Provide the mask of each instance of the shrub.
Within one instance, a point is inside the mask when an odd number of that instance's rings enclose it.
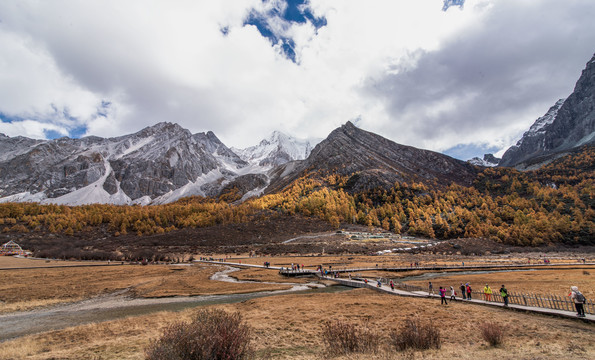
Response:
[[[182,322],[174,323],[165,329],[161,338],[151,343],[146,352],[146,360],[186,360],[201,359],[224,360],[247,359],[252,358],[253,352],[250,342],[251,332],[249,327],[243,323],[240,313],[229,314],[224,311],[216,310],[201,310],[190,323]]]
[[[323,329],[322,337],[326,347],[327,353],[332,356],[343,355],[351,353],[361,353],[372,352],[374,353],[378,351],[380,338],[379,334],[369,328],[367,322],[363,325],[357,325],[340,321],[329,321],[324,324]]]
[[[480,323],[479,327],[482,337],[482,338],[492,346],[499,346],[503,342],[504,336],[504,328],[497,323],[493,322],[485,322],[481,324]]]
[[[419,319],[408,319],[401,328],[400,331],[394,330],[389,334],[391,344],[398,350],[402,351],[410,348],[413,349],[421,349],[419,350],[434,348],[439,349],[441,346],[441,338],[439,329],[433,326],[433,322],[423,322]]]

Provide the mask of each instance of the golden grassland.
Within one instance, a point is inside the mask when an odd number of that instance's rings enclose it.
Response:
[[[46,259],[24,258],[12,256],[0,256],[0,269],[19,268],[27,268],[50,267],[57,267],[62,266],[66,267],[76,265],[89,265],[108,264],[104,261],[99,262],[79,261],[72,261],[54,260]]]
[[[572,320],[522,313],[499,308],[486,307],[460,302],[453,302],[446,306],[441,306],[438,300],[405,298],[363,289],[331,294],[298,294],[254,299],[240,303],[215,306],[231,312],[238,311],[253,330],[253,342],[259,358],[298,359],[319,359],[325,356],[321,333],[323,324],[330,320],[341,320],[357,324],[365,324],[386,336],[391,329],[399,328],[405,319],[417,317],[433,322],[440,330],[443,341],[441,349],[403,353],[388,349],[388,344],[383,344],[384,351],[375,355],[367,354],[350,358],[376,358],[380,359],[415,358],[435,359],[455,357],[462,359],[474,359],[480,356],[487,358],[520,359],[554,359],[570,357],[577,359],[591,359],[595,357],[595,332],[593,326]],[[166,325],[176,321],[189,320],[196,309],[177,313],[161,313],[81,326],[24,337],[0,344],[0,359],[143,359],[144,350],[151,340],[158,338]],[[495,322],[505,327],[506,337],[503,345],[497,348],[489,347],[479,334],[478,326],[486,321]]]
[[[340,255],[324,255],[314,254],[307,256],[268,256],[250,257],[242,255],[227,258],[229,262],[240,262],[246,264],[262,265],[266,261],[270,262],[273,267],[287,267],[293,264],[303,264],[308,269],[314,269],[319,265],[323,265],[326,269],[330,265],[337,269],[344,267],[376,267],[407,267],[416,262],[421,266],[436,264],[441,265],[461,265],[463,261],[466,266],[477,265],[499,265],[530,264],[543,264],[543,254],[536,253],[501,255],[469,256],[438,254],[400,254],[386,255],[356,255],[352,254]],[[564,263],[579,264],[584,255],[580,255],[569,253],[564,253],[546,257],[553,263]],[[224,258],[226,255],[214,255],[213,258]],[[587,261],[595,261],[591,258],[587,257]]]
[[[595,298],[595,266],[591,266],[590,269],[563,269],[508,272],[500,272],[485,274],[455,275],[444,277],[432,280],[435,290],[440,286],[448,288],[452,286],[456,289],[463,283],[469,282],[474,290],[482,290],[486,284],[489,284],[493,291],[497,291],[503,283],[509,292],[524,293],[535,293],[544,295],[548,294],[552,294],[560,296],[567,296],[570,291],[570,286],[578,286],[579,290],[589,299]],[[411,281],[406,283],[425,287],[428,285],[428,280],[424,281]]]

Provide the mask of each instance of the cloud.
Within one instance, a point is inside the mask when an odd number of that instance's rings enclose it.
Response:
[[[584,66],[595,50],[584,44],[595,44],[595,23],[589,20],[594,14],[594,7],[586,2],[528,1],[498,1],[488,8],[466,7],[466,11],[475,11],[478,21],[454,36],[445,40],[437,50],[414,52],[408,59],[414,65],[395,66],[394,73],[367,80],[366,91],[384,101],[392,123],[399,126],[390,136],[404,141],[408,138],[416,139],[416,145],[444,151],[457,143],[501,148],[508,146],[556,101],[569,95]]]
[[[362,127],[402,143],[441,151],[462,144],[482,144],[488,147],[507,145],[561,96],[567,96],[591,54],[594,34],[592,1],[467,0],[463,9],[454,5],[443,12],[444,0],[421,1],[291,0],[289,5],[281,0],[174,1],[80,1],[68,0],[45,2],[23,0],[0,2],[0,112],[14,119],[26,119],[50,125],[73,136],[81,132],[102,136],[119,136],[162,121],[176,122],[194,132],[211,130],[229,146],[243,147],[255,144],[275,129],[303,138],[323,137],[346,121],[359,118]],[[11,133],[33,134],[13,120]],[[272,36],[263,36],[264,24]],[[288,56],[288,44],[296,57]],[[40,137],[48,136],[44,131],[35,133]]]

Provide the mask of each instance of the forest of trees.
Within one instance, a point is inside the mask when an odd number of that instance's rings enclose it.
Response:
[[[283,192],[251,199],[238,205],[231,204],[233,196],[217,199],[190,197],[168,205],[140,206],[91,205],[73,207],[58,205],[42,205],[35,203],[12,203],[0,204],[0,228],[4,232],[36,232],[72,234],[87,231],[94,227],[104,227],[115,236],[131,233],[139,236],[166,232],[188,227],[201,227],[250,221],[255,216],[266,216],[272,212],[293,215],[313,216],[325,220],[338,228],[343,222],[381,228],[398,233],[441,239],[464,237],[483,237],[507,244],[534,246],[557,242],[569,244],[595,244],[594,180],[595,176],[595,147],[589,147],[580,152],[562,158],[536,171],[521,172],[508,168],[488,168],[481,172],[472,187],[453,185],[442,187],[413,182],[408,184],[397,183],[390,189],[378,188],[364,193],[350,193],[346,186],[348,178],[331,173],[310,175],[299,179]]]

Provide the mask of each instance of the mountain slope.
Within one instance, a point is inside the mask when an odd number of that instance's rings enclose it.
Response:
[[[315,147],[309,157],[305,160],[286,164],[275,169],[274,178],[266,192],[274,192],[282,189],[298,178],[317,171],[328,172],[336,172],[342,175],[352,176],[349,181],[350,188],[355,191],[380,186],[384,187],[391,186],[396,182],[406,182],[413,181],[443,185],[447,185],[451,183],[470,184],[476,175],[476,169],[471,165],[439,153],[398,144],[380,136],[357,128],[350,121],[335,130],[324,140]]]
[[[547,114],[537,120],[533,125],[530,130],[526,132],[516,145],[508,149],[503,156],[499,166],[516,166],[522,163],[529,163],[532,159],[539,158],[544,159],[549,155],[553,155],[587,144],[595,144],[595,55],[587,64],[576,84],[573,93],[564,101],[559,101],[549,110]]]

